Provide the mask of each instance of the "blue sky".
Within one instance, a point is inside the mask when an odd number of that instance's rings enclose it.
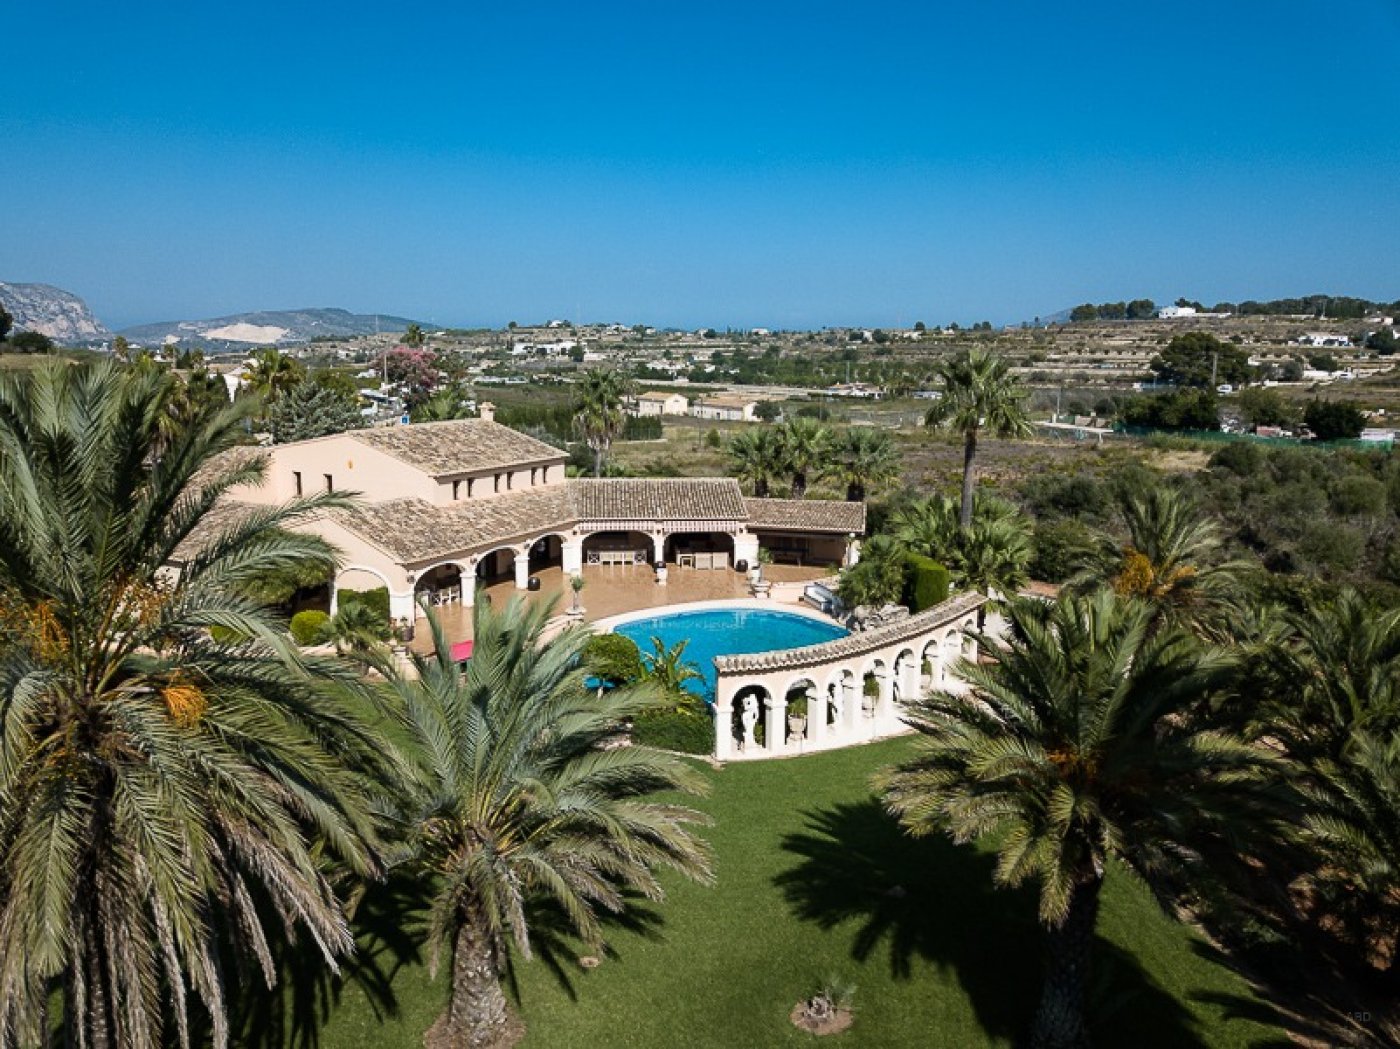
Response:
[[[1081,302],[1135,297],[1264,298],[1319,292],[1397,299],[1400,283],[1400,1],[1193,3],[657,3],[388,5],[77,3],[50,0],[5,9],[5,83],[0,89],[0,280],[52,282],[81,294],[110,325],[258,309],[334,305],[458,325],[556,318],[721,327],[1017,321]]]

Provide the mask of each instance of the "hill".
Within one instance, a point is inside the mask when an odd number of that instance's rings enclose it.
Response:
[[[29,283],[9,283],[0,281],[0,304],[14,317],[14,330],[40,332],[63,346],[93,346],[105,343],[113,337],[111,331],[95,317],[85,302],[73,293],[47,284]]]
[[[141,325],[121,330],[120,334],[136,345],[153,346],[175,344],[213,349],[237,349],[251,345],[283,345],[307,342],[319,337],[347,337],[373,334],[379,331],[402,331],[412,322],[406,318],[380,314],[354,314],[339,308],[310,308],[241,313],[204,320],[180,320]]]

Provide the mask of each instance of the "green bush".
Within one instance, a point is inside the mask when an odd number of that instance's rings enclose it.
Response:
[[[1049,582],[1063,582],[1073,574],[1093,543],[1093,533],[1086,525],[1075,519],[1039,520],[1035,523],[1033,539],[1034,553],[1029,569],[1031,576],[1036,579]]]
[[[386,586],[370,590],[362,591],[343,589],[337,592],[337,602],[338,608],[343,608],[348,604],[362,604],[368,607],[378,615],[386,624],[390,622],[390,607],[389,592]]]
[[[713,717],[707,713],[677,712],[672,709],[641,714],[634,720],[633,738],[636,743],[661,749],[691,754],[711,754],[714,748],[714,736]]]
[[[639,680],[643,675],[643,667],[638,646],[629,638],[613,632],[593,636],[586,644],[582,653],[584,664],[591,675],[614,685],[621,685]]]
[[[292,616],[289,626],[290,632],[298,644],[304,646],[314,645],[323,640],[330,617],[322,610],[308,609],[299,612]]]
[[[937,561],[922,555],[911,553],[906,555],[906,576],[903,600],[912,613],[917,613],[932,607],[947,600],[950,586],[950,577],[948,569]]]

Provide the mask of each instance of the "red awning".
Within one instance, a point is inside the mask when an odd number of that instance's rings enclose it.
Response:
[[[455,662],[463,662],[470,659],[472,655],[474,647],[474,641],[470,640],[453,644],[450,650],[451,659]]]

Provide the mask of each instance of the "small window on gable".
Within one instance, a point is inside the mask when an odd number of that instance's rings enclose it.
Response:
[[[468,499],[472,499],[474,492],[474,478],[468,478],[466,482],[466,494]]]
[[[501,476],[499,473],[494,475],[493,491],[499,493],[500,489]]]
[[[328,494],[334,491],[333,484],[333,478],[331,474],[328,473],[323,475],[324,478],[325,490]]]
[[[454,480],[452,483],[452,497],[453,501],[458,501],[460,498],[460,488],[462,483],[461,480]]]
[[[303,486],[302,475],[300,471],[293,471],[294,487],[295,496],[300,497],[303,495]]]
[[[532,466],[530,474],[530,483],[531,487],[535,486],[537,482],[538,468]]]

